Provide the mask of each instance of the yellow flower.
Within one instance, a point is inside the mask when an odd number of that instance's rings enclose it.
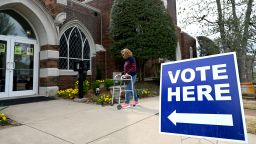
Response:
[[[8,119],[4,116],[2,117],[3,121],[6,121]]]

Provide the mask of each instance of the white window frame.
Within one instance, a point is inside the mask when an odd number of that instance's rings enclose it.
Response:
[[[83,59],[83,53],[82,54],[82,60],[89,60],[90,62],[90,67],[88,71],[87,70],[87,75],[91,75],[92,61],[92,56],[93,58],[96,54],[96,46],[92,36],[88,29],[79,21],[77,20],[73,20],[75,21],[71,21],[62,26],[62,27],[59,34],[59,41],[63,35],[66,31],[67,30],[72,27],[75,27],[79,29],[83,32],[86,37],[87,42],[88,41],[90,49],[90,59]],[[68,65],[67,69],[60,69],[59,74],[62,75],[77,75],[77,72],[72,71],[74,70],[69,69],[69,62]],[[61,58],[68,58],[66,57],[58,57]],[[67,41],[67,37],[65,35],[65,37]],[[83,45],[85,42],[86,41],[83,41]],[[69,50],[68,51],[68,57],[69,55]],[[66,59],[69,61],[70,58]],[[81,37],[81,32],[80,35]],[[69,44],[68,47],[69,48]],[[82,51],[83,52],[83,48]],[[76,59],[75,57],[74,59]],[[71,35],[71,32],[70,33]]]

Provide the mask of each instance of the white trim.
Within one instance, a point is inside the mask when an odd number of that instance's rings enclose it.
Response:
[[[64,70],[60,69],[59,71],[59,75],[62,76],[71,76],[78,75],[78,72],[71,70]],[[88,70],[87,73],[87,75],[92,75],[91,70]]]
[[[90,57],[93,57],[96,53],[96,45],[92,36],[90,32],[81,22],[77,20],[75,20],[67,22],[65,25],[63,25],[60,31],[59,38],[60,39],[62,35],[63,35],[66,30],[72,27],[78,27],[85,35],[88,41],[90,48]]]
[[[55,59],[59,59],[59,51],[47,50],[43,50],[45,51],[40,51],[40,60]]]
[[[88,8],[88,9],[98,13],[101,13],[101,10],[98,9],[89,5],[84,2],[80,2],[76,0],[67,0],[69,1],[79,5],[83,7]]]
[[[39,47],[36,40],[33,40],[22,37],[10,36],[4,36],[0,35],[0,39],[5,41],[7,42],[6,53],[6,63],[7,65],[6,74],[5,93],[3,93],[5,97],[21,96],[30,95],[36,95],[38,92],[38,67],[39,59],[38,61],[39,55]],[[31,44],[34,46],[33,67],[34,67],[33,72],[33,87],[31,90],[15,91],[12,90],[13,84],[14,69],[15,65],[12,64],[16,64],[14,62],[14,47],[15,43],[20,43]]]
[[[181,60],[182,59],[180,47],[180,42],[178,40],[176,50],[176,60]]]
[[[53,86],[51,87],[40,87],[39,90],[39,95],[48,96],[56,96],[57,94],[58,89],[59,91],[59,87],[57,86]]]
[[[60,69],[59,72],[60,77],[61,76],[64,75],[71,76],[78,75],[78,72],[71,70],[64,70]]]
[[[44,78],[54,76],[59,76],[59,69],[57,68],[41,68],[40,71],[40,78]]]
[[[1,0],[0,7],[0,9],[8,9],[16,11],[18,13],[24,17],[31,25],[31,26],[36,34],[38,40],[41,46],[44,45],[48,44],[53,45],[58,45],[58,41],[57,30],[55,26],[53,18],[51,17],[42,5],[38,0]]]
[[[96,44],[96,52],[105,52],[106,50],[103,46],[103,45]]]
[[[57,2],[55,3],[61,4],[66,6],[67,4],[67,0],[57,0]]]
[[[72,27],[76,27],[78,28],[85,34],[86,38],[88,41],[90,49],[90,70],[92,67],[92,57],[96,56],[96,45],[92,36],[90,32],[81,22],[77,20],[72,20],[74,21],[70,21],[63,25],[60,31],[59,38],[60,39],[63,34],[64,34],[66,30]]]
[[[87,73],[87,75],[92,75],[92,74],[91,70],[88,70]]]
[[[88,3],[92,1],[95,1],[93,0],[85,0],[81,3]]]
[[[54,23],[57,25],[63,24],[67,17],[67,13],[66,12],[62,12],[58,14],[57,14],[55,18]]]
[[[190,58],[193,58],[193,47],[190,46],[189,48]]]

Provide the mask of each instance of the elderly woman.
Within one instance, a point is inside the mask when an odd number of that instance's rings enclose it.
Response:
[[[126,103],[122,104],[122,108],[129,108],[130,106],[130,98],[132,94],[132,86],[133,84],[134,98],[134,103],[132,105],[134,106],[139,104],[137,94],[134,87],[135,85],[137,75],[136,70],[136,61],[134,57],[133,58],[133,53],[128,49],[126,48],[121,51],[122,56],[125,61],[124,66],[124,73],[127,78],[130,75],[132,77],[132,81],[129,81],[127,86],[126,89],[126,93],[125,102]]]

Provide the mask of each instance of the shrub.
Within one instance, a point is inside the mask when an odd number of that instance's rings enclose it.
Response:
[[[100,82],[101,81],[97,80],[93,82],[92,87],[94,92],[96,92],[96,88],[100,88]]]
[[[77,96],[78,96],[78,89],[74,89],[70,88],[65,90],[60,90],[57,92],[58,96],[65,98],[73,99],[74,98]]]
[[[150,94],[151,93],[149,89],[137,89],[137,95],[140,97],[148,97]]]
[[[92,85],[93,91],[96,92],[96,88],[101,88],[101,90],[104,86],[104,82],[106,81],[102,80],[95,80]]]
[[[105,82],[105,88],[108,90],[110,90],[110,87],[114,85],[114,81],[111,79],[106,79]]]
[[[2,113],[0,113],[0,125],[2,125],[3,126],[8,124],[7,117]]]
[[[95,100],[97,104],[106,105],[106,104],[110,104],[112,100],[112,98],[110,94],[102,94],[98,96],[98,98],[97,96]]]
[[[84,80],[83,83],[83,90],[84,94],[87,94],[88,90],[90,85],[89,86],[89,81],[88,80]],[[76,81],[75,84],[75,88],[78,89],[79,87],[79,81]]]

